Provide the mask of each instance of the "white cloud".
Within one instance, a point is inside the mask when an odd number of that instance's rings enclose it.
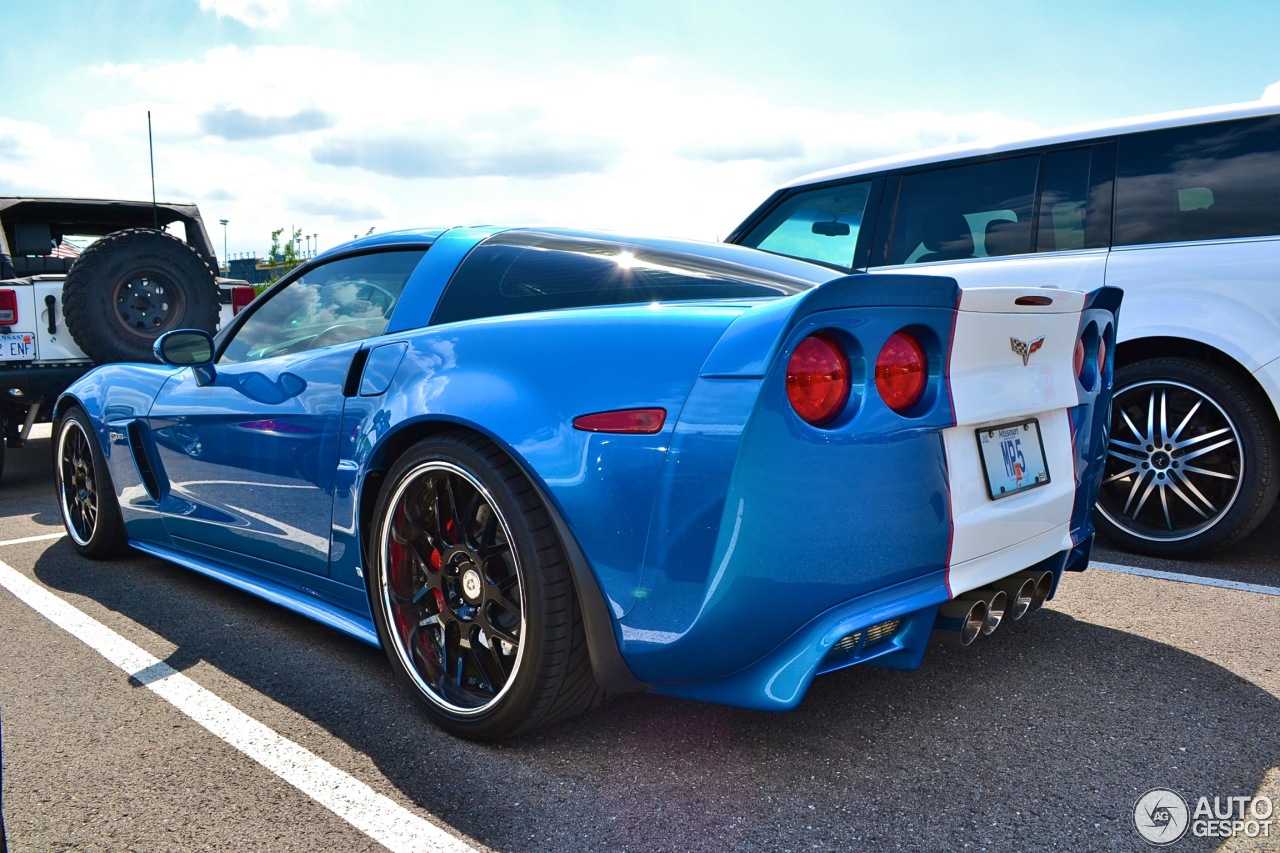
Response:
[[[0,117],[0,186],[5,187],[5,194],[90,196],[101,193],[111,185],[97,176],[98,166],[92,146],[82,141],[70,141],[57,138],[49,129],[35,123]]]
[[[277,28],[289,17],[295,0],[200,0],[199,4],[202,11],[214,11],[219,18],[226,17],[234,19],[252,28]],[[302,0],[301,6],[322,9],[331,7],[342,0]]]
[[[1266,87],[1259,101],[1273,103],[1280,102],[1280,80]]]
[[[32,142],[23,146],[0,124],[0,181],[23,187],[50,167],[30,158],[75,159],[86,166],[69,171],[68,194],[149,196],[146,112],[153,116],[158,194],[201,204],[207,222],[228,218],[230,251],[264,251],[271,231],[282,226],[322,234],[322,246],[369,229],[482,223],[556,224],[707,238],[722,237],[782,182],[814,170],[945,144],[1035,132],[1035,126],[993,113],[958,115],[914,110],[876,116],[773,102],[731,84],[691,90],[682,71],[657,56],[620,60],[614,69],[563,67],[516,76],[481,67],[367,60],[355,52],[299,46],[221,47],[185,61],[100,65],[89,76],[107,93],[82,114],[76,141],[64,140],[33,124],[24,130]]]

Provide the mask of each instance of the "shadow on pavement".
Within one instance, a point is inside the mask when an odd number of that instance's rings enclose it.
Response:
[[[81,560],[64,540],[47,548],[34,569],[40,581],[57,590],[88,596],[178,646],[168,663],[179,670],[201,660],[320,725],[369,758],[406,796],[453,827],[498,850],[753,850],[871,848],[901,844],[904,849],[1146,849],[1130,823],[1134,801],[1150,788],[1165,787],[1190,795],[1250,795],[1280,759],[1280,700],[1228,671],[1185,651],[1046,610],[1000,631],[968,650],[934,645],[919,673],[857,668],[820,678],[794,714],[769,714],[643,695],[621,696],[586,717],[497,746],[470,745],[436,731],[397,684],[380,652],[195,574],[143,556],[102,564]],[[1178,849],[1197,849],[1195,840],[1183,840]]]

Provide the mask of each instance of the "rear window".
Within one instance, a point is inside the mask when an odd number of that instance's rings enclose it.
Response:
[[[1128,245],[1248,237],[1280,234],[1280,117],[1273,116],[1142,133],[1120,138],[1118,151],[1115,226],[1115,245]]]
[[[566,308],[686,300],[767,298],[789,295],[813,287],[812,283],[731,262],[602,239],[566,237],[535,232],[504,232],[490,238],[471,251],[450,280],[431,319],[432,324]]]

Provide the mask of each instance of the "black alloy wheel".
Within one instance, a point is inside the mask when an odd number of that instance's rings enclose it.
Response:
[[[113,556],[123,551],[126,541],[122,518],[111,480],[89,418],[82,409],[72,408],[56,424],[55,479],[58,501],[65,527],[74,547],[84,556],[97,559]]]
[[[1162,358],[1127,365],[1117,370],[1108,449],[1096,517],[1100,532],[1130,550],[1162,557],[1181,557],[1238,540],[1256,527],[1274,503],[1277,483],[1273,458],[1276,451],[1275,428],[1262,405],[1229,373],[1211,364],[1179,358]]]
[[[578,607],[565,557],[541,501],[512,461],[482,438],[453,432],[415,445],[396,462],[384,487],[376,517],[376,566],[371,585],[371,598],[380,638],[391,662],[440,727],[462,737],[488,741],[585,711],[602,698],[590,670]]]

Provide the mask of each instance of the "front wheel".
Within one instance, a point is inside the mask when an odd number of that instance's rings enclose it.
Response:
[[[57,421],[54,432],[55,450],[54,460],[57,497],[65,527],[74,547],[81,554],[92,559],[102,559],[122,553],[127,543],[121,513],[110,476],[92,424],[87,414],[81,409],[73,407]]]
[[[1095,517],[1099,531],[1126,549],[1154,556],[1182,557],[1237,541],[1255,528],[1271,508],[1277,495],[1276,432],[1268,407],[1230,373],[1209,363],[1173,357],[1145,360],[1117,369],[1107,458]]]
[[[391,662],[436,723],[453,734],[475,740],[494,740],[586,711],[603,697],[591,672],[577,599],[567,562],[544,506],[517,466],[497,448],[478,436],[453,432],[422,441],[403,454],[389,472],[375,515],[371,604],[380,639]]]

